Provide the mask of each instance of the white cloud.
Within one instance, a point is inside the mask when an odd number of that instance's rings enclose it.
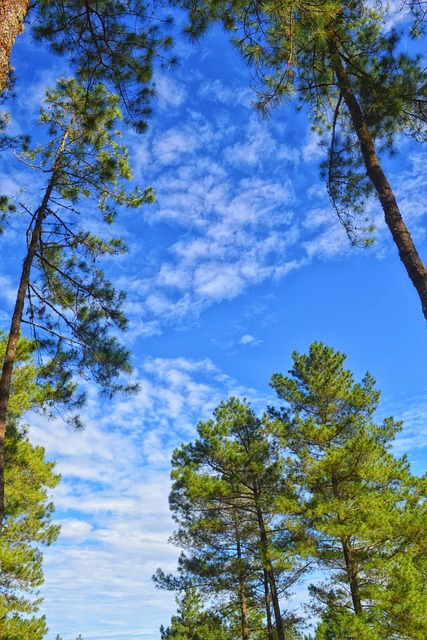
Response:
[[[329,226],[327,227],[334,226],[338,223],[337,222],[336,218],[329,207],[317,207],[319,208],[314,208],[309,211],[303,223],[303,225],[306,229],[311,230],[319,229],[320,227]]]
[[[425,398],[419,398],[416,404],[412,405],[402,412],[401,411],[399,417],[403,422],[403,428],[401,432],[397,434],[393,449],[398,455],[410,453],[410,459],[415,462],[417,472],[425,472],[425,452],[427,440],[427,403]]]
[[[160,74],[156,80],[156,94],[158,106],[163,110],[169,107],[178,107],[182,105],[186,98],[186,90],[184,85],[176,80],[176,78]]]
[[[74,518],[68,518],[66,519],[57,519],[55,524],[59,524],[61,528],[61,542],[65,541],[70,542],[79,543],[87,540],[90,536],[93,530],[91,524],[85,521]]]
[[[166,165],[185,161],[185,157],[193,154],[197,151],[202,149],[207,145],[213,142],[215,138],[215,132],[210,124],[204,118],[200,118],[197,113],[188,123],[179,128],[175,127],[169,129],[156,136],[153,142],[153,159],[161,165]]]
[[[312,240],[302,243],[310,260],[316,257],[319,258],[330,259],[337,256],[342,255],[351,251],[351,246],[344,229],[339,223],[335,222],[319,236]]]
[[[325,154],[324,150],[320,147],[320,139],[319,135],[309,128],[307,134],[306,141],[302,149],[302,157],[304,162],[317,161],[324,158]]]
[[[173,162],[177,162],[182,155],[190,154],[197,150],[200,144],[196,136],[190,132],[186,132],[176,129],[171,129],[164,134],[160,139],[155,141],[153,147],[153,152],[158,162],[162,164],[169,164]]]
[[[41,416],[32,416],[30,433],[32,441],[45,447],[49,457],[57,460],[57,467],[64,478],[53,494],[63,535],[45,554],[45,584],[43,592],[52,637],[59,633],[65,637],[81,634],[85,638],[118,637],[140,638],[143,628],[149,637],[155,637],[159,626],[168,622],[173,599],[166,593],[156,591],[150,577],[159,565],[167,571],[175,571],[178,551],[167,542],[174,528],[168,506],[170,460],[173,449],[181,443],[195,437],[195,427],[199,419],[207,419],[221,400],[231,395],[249,396],[264,407],[265,400],[252,390],[242,388],[210,360],[179,358],[146,358],[139,365],[140,392],[132,398],[116,398],[106,405],[89,386],[89,402],[84,412],[86,431],[74,434],[59,420],[47,424]],[[87,619],[93,620],[92,628],[87,630]]]
[[[220,79],[216,79],[211,81],[204,81],[200,83],[198,91],[199,95],[212,101],[221,103],[222,104],[235,107],[238,104],[249,107],[253,99],[253,95],[249,88],[242,86],[235,87],[227,85]]]
[[[280,160],[287,160],[295,164],[299,158],[299,151],[288,146],[283,139],[279,146],[275,137],[275,132],[273,128],[268,126],[253,114],[244,130],[236,142],[225,149],[224,156],[225,160],[233,166],[240,168],[246,165],[253,167],[260,166],[264,164],[272,158],[277,158]],[[286,135],[283,131],[282,133],[286,140]]]
[[[250,98],[246,84],[238,86],[239,78],[207,81],[204,75],[183,72],[181,76],[158,78],[159,115],[143,138],[126,132],[137,179],[155,184],[158,204],[121,216],[118,228],[130,243],[130,254],[108,266],[116,284],[128,292],[125,308],[132,323],[126,338],[145,353],[170,353],[194,337],[187,334],[181,343],[175,339],[183,319],[197,317],[205,308],[247,293],[246,300],[252,299],[253,286],[277,280],[319,258],[332,259],[350,250],[345,234],[330,212],[324,187],[318,180],[317,162],[323,154],[316,136],[291,114],[287,125],[283,123],[284,112],[263,123],[246,110]],[[246,388],[207,358],[147,357],[136,363],[141,389],[135,397],[101,401],[91,386],[84,416],[87,430],[80,434],[73,433],[59,420],[49,423],[39,417],[31,418],[31,439],[45,446],[50,458],[55,459],[64,479],[53,494],[64,536],[45,552],[46,580],[43,590],[52,640],[58,632],[67,640],[81,633],[86,640],[158,638],[158,625],[168,623],[174,596],[154,590],[150,577],[158,566],[174,571],[177,551],[166,542],[173,528],[168,506],[170,456],[176,445],[195,437],[197,420],[209,418],[214,407],[228,395],[248,396],[256,407],[268,404],[262,394]],[[422,238],[425,203],[423,180],[425,155],[413,154],[411,167],[402,168],[395,178],[400,198],[417,234]],[[408,411],[408,426],[398,439],[396,449],[423,455],[425,414]],[[223,338],[243,359],[254,354],[242,348],[261,345],[256,333],[262,324],[248,324],[248,309],[239,308],[245,323],[233,328],[234,341]],[[23,123],[34,116],[33,92],[39,95],[47,76],[26,92],[20,115]],[[2,296],[12,301],[12,289],[6,256],[0,285]],[[3,172],[2,184],[11,194],[26,181]],[[18,237],[12,223],[3,246],[14,251]],[[204,346],[222,340],[221,329],[192,351],[205,353]],[[279,311],[264,303],[269,294],[266,286],[262,293],[263,317]],[[381,241],[384,227],[378,206],[369,203],[370,211],[379,221]],[[217,68],[217,51],[211,48],[207,53]],[[281,357],[284,339],[281,333],[276,354]],[[159,335],[168,323],[166,338],[145,339]],[[251,309],[260,306],[260,297],[254,294]],[[90,227],[99,231],[100,225],[89,216]],[[30,183],[35,195],[41,184]]]
[[[6,304],[7,306],[14,304],[16,300],[17,290],[17,283],[13,283],[12,279],[8,276],[0,275],[0,296]]]
[[[240,338],[239,342],[240,344],[249,346],[254,347],[262,343],[262,340],[256,339],[253,335],[249,334],[245,334]]]
[[[196,268],[195,275],[195,293],[205,299],[216,300],[222,300],[236,297],[245,288],[245,282],[241,275],[232,265],[211,262],[207,262]]]

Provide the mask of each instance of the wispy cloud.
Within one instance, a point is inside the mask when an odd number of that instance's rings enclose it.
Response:
[[[187,95],[185,86],[174,77],[165,75],[160,75],[156,81],[156,105],[162,110],[172,107],[179,107],[185,102]]]
[[[253,390],[243,388],[208,359],[196,360],[181,358],[148,358],[139,365],[140,392],[132,399],[116,398],[107,408],[99,399],[94,389],[89,386],[89,401],[84,413],[86,428],[82,433],[72,433],[60,420],[47,424],[39,415],[31,419],[31,439],[45,447],[49,456],[55,459],[63,480],[53,495],[63,533],[58,542],[45,553],[46,584],[43,591],[52,634],[82,633],[83,637],[91,637],[90,630],[97,629],[97,638],[104,638],[106,629],[129,633],[129,629],[135,629],[135,635],[121,636],[132,638],[143,628],[155,637],[160,623],[167,623],[171,604],[169,595],[155,590],[151,582],[151,576],[159,566],[172,571],[176,567],[177,550],[167,543],[173,529],[168,505],[170,457],[175,447],[195,436],[195,427],[199,419],[207,419],[219,401],[231,395],[250,396],[263,407],[266,402]],[[119,625],[115,621],[118,608],[121,612]],[[87,631],[88,617],[94,622]]]
[[[212,102],[218,103],[234,107],[238,105],[249,107],[251,104],[253,99],[253,95],[249,88],[240,84],[233,86],[226,84],[219,79],[209,81],[203,80],[200,84],[198,92],[201,97]]]
[[[258,409],[268,404],[262,393],[242,385],[209,357],[172,357],[170,353],[187,353],[174,338],[187,320],[192,329],[204,311],[225,301],[220,329],[207,336],[197,352],[205,354],[208,343],[221,361],[227,349],[253,365],[256,356],[269,342],[282,358],[283,337],[267,336],[262,323],[277,312],[268,286],[320,260],[333,260],[350,252],[346,235],[333,214],[317,166],[322,153],[316,136],[294,112],[280,111],[268,121],[262,121],[248,109],[251,98],[245,74],[217,80],[217,50],[207,46],[197,55],[215,64],[215,76],[183,71],[157,80],[159,114],[143,137],[127,132],[136,181],[156,186],[157,203],[138,212],[123,212],[116,224],[117,233],[125,236],[131,250],[125,257],[105,262],[115,284],[129,294],[124,307],[131,321],[126,340],[154,355],[135,356],[135,378],[142,384],[139,393],[131,398],[116,398],[106,405],[91,386],[83,417],[87,426],[83,433],[74,434],[59,420],[48,424],[38,416],[31,418],[31,439],[46,447],[49,457],[56,460],[64,479],[53,495],[64,536],[45,553],[46,581],[43,590],[52,640],[57,633],[70,640],[81,633],[86,640],[158,638],[158,625],[168,623],[174,597],[154,589],[150,577],[158,566],[173,571],[178,552],[166,542],[173,529],[168,506],[170,456],[174,448],[194,437],[197,420],[209,418],[215,405],[230,395],[247,396]],[[423,182],[425,154],[417,151],[391,173],[400,202],[416,236],[423,239],[426,189]],[[420,461],[425,440],[425,412],[422,401],[418,409],[407,408],[405,429],[396,441],[396,452],[412,451]],[[25,220],[16,220],[8,227],[0,277],[0,287],[4,306],[12,301],[14,289],[7,256],[25,236],[17,233],[14,224],[25,226]],[[34,117],[33,94],[39,95],[50,71],[24,93],[28,105],[21,105],[15,131],[21,131],[27,117]],[[370,201],[369,210],[379,229],[376,257],[389,250],[390,245],[378,203]],[[14,193],[26,180],[6,167],[0,185],[2,192]],[[246,295],[246,307],[229,331],[232,301]],[[88,222],[95,231],[103,231],[88,207]],[[38,194],[39,184],[31,183],[29,196]],[[184,45],[184,60],[192,55]]]

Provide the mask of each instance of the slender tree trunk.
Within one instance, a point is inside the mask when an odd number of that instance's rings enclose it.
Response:
[[[349,535],[341,538],[341,542],[345,561],[347,577],[349,582],[353,606],[354,611],[358,615],[362,614],[363,609],[360,592],[357,569],[353,558],[350,539]]]
[[[331,64],[337,78],[337,83],[349,112],[359,143],[367,173],[376,191],[384,213],[385,221],[391,232],[394,241],[398,249],[400,258],[419,296],[424,316],[427,321],[427,269],[420,257],[413,241],[410,233],[404,222],[398,206],[396,198],[380,163],[373,140],[358,101],[352,89],[351,83],[339,52],[338,39],[331,26],[328,42]]]
[[[263,515],[260,508],[257,505],[256,509],[260,535],[261,547],[263,555],[263,560],[264,566],[268,580],[275,619],[278,640],[285,640],[284,630],[280,607],[279,599],[277,589],[272,563],[269,557],[268,544],[268,538],[264,523]]]
[[[13,371],[15,363],[17,348],[25,302],[26,294],[30,280],[31,269],[40,239],[43,223],[50,198],[56,182],[56,172],[53,172],[42,202],[34,217],[34,224],[23,265],[12,318],[0,381],[0,529],[2,525],[5,513],[5,484],[4,480],[5,460],[4,446],[5,446],[6,425]]]
[[[0,95],[7,85],[9,74],[9,63],[11,50],[16,38],[23,30],[23,22],[28,10],[29,4],[29,0],[1,0],[0,5]]]
[[[249,640],[249,636],[248,613],[246,597],[246,583],[244,574],[242,570],[242,555],[240,539],[240,534],[238,526],[238,522],[236,513],[234,513],[234,520],[237,551],[237,556],[239,564],[238,578],[239,580],[239,600],[241,619],[241,626],[242,640]]]
[[[269,583],[267,570],[264,567],[263,571],[264,579],[265,605],[266,615],[267,620],[267,624],[268,640],[274,640],[273,628],[271,614],[271,599],[269,587]]]
[[[358,615],[362,614],[363,608],[361,599],[357,567],[353,557],[350,536],[342,536],[340,539],[344,557],[346,572],[351,594],[354,612]],[[332,477],[332,489],[333,495],[336,500],[340,500],[340,495],[336,478]]]

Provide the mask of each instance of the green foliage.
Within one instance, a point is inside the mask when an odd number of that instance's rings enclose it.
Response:
[[[65,376],[61,379],[58,375],[52,377],[52,362],[46,361],[41,365],[35,366],[34,358],[37,351],[37,343],[21,336],[17,345],[16,358],[19,368],[14,373],[12,380],[11,393],[8,405],[8,420],[18,420],[25,413],[30,410],[35,409],[49,415],[53,406],[60,403],[65,406],[70,402],[75,405],[79,401],[75,396],[76,384]],[[6,344],[6,336],[0,330],[0,359],[4,359]]]
[[[125,295],[115,289],[105,276],[99,265],[101,258],[122,254],[127,249],[121,239],[100,237],[83,228],[80,218],[87,217],[87,227],[93,227],[89,215],[91,209],[97,209],[106,223],[111,224],[119,207],[137,208],[153,200],[152,189],[126,191],[124,184],[131,176],[126,148],[120,143],[116,126],[120,114],[117,97],[108,93],[103,85],[96,85],[88,91],[72,79],[61,79],[55,90],[47,92],[46,105],[41,112],[40,123],[48,129],[50,141],[33,149],[26,148],[21,157],[23,161],[49,178],[42,203],[36,210],[31,227],[36,246],[32,269],[33,275],[28,286],[28,306],[25,321],[31,325],[39,347],[50,354],[50,374],[59,376],[64,386],[73,370],[84,376],[90,376],[109,392],[124,387],[116,381],[120,373],[130,371],[129,353],[111,333],[112,326],[124,331],[127,322],[122,310]],[[39,229],[35,228],[39,217]]]
[[[101,83],[89,88],[72,78],[58,80],[55,90],[46,90],[46,101],[41,110],[39,123],[47,127],[50,140],[45,144],[32,149],[26,147],[22,157],[34,167],[47,172],[55,171],[54,189],[55,197],[74,204],[81,198],[92,198],[96,206],[102,213],[106,222],[110,223],[114,218],[116,206],[122,206],[138,208],[145,202],[152,200],[153,194],[151,188],[141,193],[138,188],[128,193],[123,184],[131,178],[131,171],[128,161],[128,153],[126,147],[120,143],[120,133],[117,129],[121,116],[118,96],[109,92]],[[99,252],[108,251],[105,246]]]
[[[0,195],[0,235],[4,232],[5,223],[8,215],[14,212],[16,208],[14,204],[9,197]]]
[[[380,395],[372,376],[367,373],[359,383],[345,366],[345,356],[320,343],[313,343],[307,354],[293,353],[293,365],[288,375],[274,374],[271,382],[284,406],[278,409],[270,408],[261,421],[246,403],[232,398],[215,409],[214,420],[198,423],[198,439],[175,450],[172,460],[171,509],[178,528],[171,541],[183,548],[176,578],[158,571],[154,579],[160,587],[182,591],[196,588],[198,596],[219,607],[234,637],[254,640],[300,638],[300,620],[282,609],[289,588],[310,567],[320,570],[324,579],[310,586],[311,610],[319,619],[315,640],[420,640],[427,637],[425,576],[427,567],[427,477],[413,477],[406,457],[396,458],[391,451],[394,438],[402,426],[391,418],[375,421]],[[176,637],[192,637],[183,627],[175,626]],[[162,638],[175,637],[168,629]]]
[[[426,5],[425,0],[406,0],[403,4],[409,7],[413,21],[411,32],[411,36],[414,38],[418,38],[426,33],[427,6]]]
[[[188,10],[189,22],[187,30],[191,36],[198,37],[213,21],[220,21],[231,32],[234,45],[254,70],[253,83],[257,96],[255,104],[264,114],[287,99],[297,96],[301,105],[306,105],[315,130],[321,137],[329,155],[321,167],[333,205],[352,242],[364,245],[372,242],[373,225],[366,213],[367,196],[373,192],[372,176],[366,173],[368,160],[360,145],[358,124],[350,110],[340,74],[344,68],[349,83],[348,87],[360,110],[361,119],[367,126],[372,140],[377,141],[380,149],[394,153],[397,136],[403,133],[425,141],[427,134],[427,83],[422,56],[411,56],[400,46],[401,34],[385,27],[388,6],[381,2],[357,2],[353,0],[299,1],[248,3],[243,1],[179,0],[179,4]]]
[[[66,57],[77,79],[91,90],[95,85],[102,83],[119,96],[129,121],[139,132],[145,130],[147,117],[150,112],[150,100],[154,92],[152,77],[154,61],[159,60],[171,64],[175,62],[173,57],[165,58],[172,45],[171,37],[163,33],[161,27],[165,27],[172,21],[168,16],[161,17],[160,5],[149,6],[140,0],[132,0],[125,2],[114,0],[98,0],[94,2],[40,0],[34,4],[30,15],[33,19],[32,32],[35,39],[47,45],[53,53]],[[35,21],[33,11],[37,17]]]
[[[26,429],[20,422],[20,416],[30,408],[49,400],[52,391],[49,385],[44,387],[36,382],[36,368],[32,359],[34,347],[29,341],[21,340],[19,347],[18,365],[15,370],[5,442],[5,453],[7,464],[5,472],[6,490],[5,514],[0,542],[0,636],[8,640],[41,640],[47,631],[44,616],[37,615],[40,602],[38,589],[43,581],[41,545],[51,545],[58,535],[59,528],[51,523],[53,506],[49,499],[50,490],[56,486],[60,478],[54,471],[54,463],[45,461],[43,448],[32,445],[27,436]],[[0,345],[4,348],[4,337]]]
[[[329,577],[326,582],[311,587],[315,611],[325,613],[318,638],[420,638],[427,633],[425,618],[421,613],[427,606],[422,567],[418,554],[427,541],[422,531],[427,514],[425,504],[426,480],[412,476],[406,458],[396,459],[390,451],[393,439],[402,426],[389,417],[377,425],[373,417],[379,401],[379,393],[371,376],[367,373],[361,383],[354,382],[351,372],[343,367],[345,356],[319,343],[313,343],[308,354],[293,353],[294,364],[287,377],[277,374],[272,377],[272,385],[285,405],[280,411],[269,411],[276,420],[275,429],[283,444],[294,456],[290,471],[291,478],[300,495],[300,520],[312,537],[312,553]],[[402,589],[398,588],[398,580],[402,580]]]
[[[302,568],[295,555],[296,536],[290,537],[282,516],[275,506],[280,495],[292,498],[284,477],[283,461],[278,458],[277,451],[265,433],[262,423],[247,404],[232,398],[218,406],[214,413],[215,420],[198,423],[199,440],[175,450],[172,461],[172,474],[173,484],[170,499],[171,510],[179,528],[173,537],[174,543],[186,550],[179,562],[179,579],[157,572],[156,582],[165,588],[185,588],[188,584],[197,586],[200,592],[225,604],[236,636],[246,638],[247,634],[271,628],[271,616],[275,618],[276,624],[293,626],[296,620],[280,611],[279,600],[285,598],[289,589],[299,576]]]
[[[44,616],[36,616],[39,607],[38,588],[43,582],[42,555],[39,545],[50,545],[56,538],[60,529],[50,523],[53,506],[48,500],[48,490],[54,487],[59,481],[59,476],[54,473],[54,464],[44,461],[44,450],[40,447],[34,447],[29,441],[23,428],[9,423],[6,437],[5,452],[7,463],[5,475],[6,487],[6,513],[0,539],[0,563],[1,567],[0,590],[0,626],[2,638],[18,638],[22,640],[35,640],[42,639],[46,632]]]
[[[201,604],[201,600],[194,588],[190,588],[184,593],[182,597],[177,597],[178,613],[172,617],[170,627],[166,628],[160,627],[161,640],[232,640],[233,637],[223,623],[222,617],[218,614],[211,610],[202,608]]]

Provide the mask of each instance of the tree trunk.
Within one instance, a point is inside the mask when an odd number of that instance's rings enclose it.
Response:
[[[361,599],[357,567],[354,561],[352,552],[350,536],[342,536],[340,539],[344,557],[347,578],[350,588],[351,595],[354,612],[358,615],[362,614],[363,610]],[[335,499],[340,501],[340,497],[337,479],[332,476],[332,492]]]
[[[352,123],[357,136],[367,173],[376,191],[384,213],[385,221],[391,232],[394,241],[398,249],[400,258],[419,296],[424,316],[427,321],[427,269],[420,257],[413,241],[410,233],[403,220],[393,191],[381,166],[373,140],[356,96],[354,95],[349,77],[341,58],[338,46],[338,38],[331,26],[328,42],[331,64],[337,79],[337,83],[349,112]]]
[[[5,483],[4,479],[5,461],[4,447],[5,443],[7,415],[15,360],[25,302],[25,298],[30,280],[31,269],[40,239],[43,223],[48,205],[56,180],[56,171],[51,176],[49,184],[42,202],[34,217],[35,221],[23,266],[15,303],[0,381],[0,530],[3,523],[5,512]]]
[[[244,574],[242,570],[242,556],[240,540],[240,532],[238,526],[238,522],[236,513],[234,513],[234,520],[238,561],[239,563],[239,600],[241,619],[241,626],[242,640],[249,640],[249,635],[248,614],[246,598],[246,583]]]
[[[353,557],[349,535],[341,538],[341,542],[345,561],[347,577],[349,582],[353,606],[354,611],[358,615],[362,614],[363,610],[361,599],[357,570]]]
[[[269,583],[267,570],[264,567],[263,571],[264,579],[265,605],[267,621],[267,634],[269,640],[274,640],[274,636],[273,629],[271,614],[271,599],[269,587]]]
[[[12,47],[16,38],[23,30],[23,22],[28,10],[29,4],[29,0],[2,0],[0,3],[0,95],[8,84],[9,72],[9,61]]]
[[[268,538],[264,523],[263,515],[260,508],[257,505],[256,509],[260,535],[261,547],[263,555],[263,560],[264,566],[268,580],[276,625],[277,636],[278,640],[285,640],[284,630],[276,584],[272,563],[269,557],[268,544]]]

